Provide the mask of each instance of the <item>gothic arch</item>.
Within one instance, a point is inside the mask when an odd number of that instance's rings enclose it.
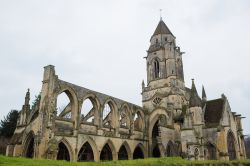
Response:
[[[124,142],[120,147],[118,153],[118,159],[119,161],[120,157],[119,153],[122,147],[124,147],[126,149],[127,155],[127,159],[132,159],[132,154],[131,149],[128,143],[126,142],[128,141],[124,141]]]
[[[152,138],[152,131],[156,122],[158,121],[160,116],[162,115],[166,117],[167,120],[168,115],[165,110],[161,109],[157,109],[159,110],[153,110],[155,111],[151,113],[149,119],[150,124],[149,122],[149,129],[148,131],[149,139],[153,139]],[[151,141],[153,140],[149,140]]]
[[[85,95],[84,94],[82,101],[87,100],[85,99],[91,98],[91,101],[92,99],[95,104],[96,104],[98,110],[99,108],[100,110],[100,104],[101,106],[99,98],[93,93],[89,93]]]
[[[157,120],[154,124],[151,134],[152,135],[152,139],[154,139],[155,138],[156,140],[158,136],[159,138],[159,120]]]
[[[100,153],[100,160],[116,160],[117,158],[117,152],[113,143],[109,138],[108,141],[106,141],[101,149],[102,149]]]
[[[100,114],[99,109],[100,111],[100,101],[96,95],[92,93],[89,93],[87,94],[83,97],[81,106],[80,109],[81,107],[79,114],[80,120],[81,122],[81,114],[82,108],[84,104],[84,102],[88,99],[89,99],[94,109],[94,113],[93,117],[94,119],[94,123],[97,124],[99,123]]]
[[[131,114],[130,108],[129,107],[127,103],[123,103],[120,109],[119,114],[119,120],[118,118],[119,122],[119,127],[128,128],[130,128]]]
[[[118,108],[116,102],[111,98],[109,98],[104,102],[102,112],[101,111],[102,126],[105,127],[105,122],[106,124],[105,119],[108,117],[104,117],[105,106],[108,104],[108,106],[109,106],[111,110],[110,112],[111,124],[109,124],[111,128],[114,128],[118,126],[118,119],[117,121],[118,117],[117,119],[118,115]]]
[[[236,149],[236,140],[234,135],[232,131],[230,129],[227,134],[227,144],[229,160],[235,160],[237,158]]]
[[[147,157],[146,154],[146,152],[144,147],[140,142],[135,148],[133,154],[133,159],[140,159],[141,158],[142,159],[146,157]]]
[[[78,156],[77,161],[94,161],[94,154],[93,150],[91,146],[88,142],[85,142],[81,148],[79,152],[77,158]]]
[[[61,114],[67,114],[70,110],[71,112],[71,120],[76,121],[78,121],[77,117],[78,115],[78,99],[76,94],[74,90],[70,87],[65,87],[67,88],[64,88],[59,91],[55,95],[55,100],[57,101],[58,96],[63,93],[65,93],[69,99],[70,101],[70,105],[69,109],[66,109],[66,107],[68,107],[67,105],[65,108],[65,113],[62,112]],[[57,109],[57,102],[55,102],[55,106]]]
[[[34,141],[35,135],[33,131],[30,131],[27,135],[25,139],[24,144],[23,156],[29,158],[33,158],[35,153],[35,145]]]
[[[154,79],[160,78],[161,77],[161,73],[160,60],[159,62],[158,58],[154,58],[153,61],[153,73]]]
[[[136,110],[132,119],[133,121],[135,131],[136,130],[143,131],[143,130],[145,127],[145,121],[144,114],[142,110],[138,109],[139,110]],[[136,121],[135,117],[137,116],[138,117],[138,121]]]
[[[85,143],[89,143],[90,147],[91,146],[93,153],[94,157],[94,161],[98,161],[99,159],[98,155],[99,153],[98,148],[97,150],[97,146],[95,142],[91,137],[87,136],[87,138],[83,142],[80,147],[78,151],[77,157],[78,156],[81,149]]]
[[[152,58],[149,62],[152,66],[154,61],[158,61],[159,63],[163,61],[158,57],[156,57]]]
[[[73,158],[74,154],[71,146],[68,141],[64,138],[60,140],[58,144],[58,149],[57,160],[62,160],[73,161]],[[61,152],[60,149],[60,147],[61,148]],[[60,146],[61,144],[61,147]]]

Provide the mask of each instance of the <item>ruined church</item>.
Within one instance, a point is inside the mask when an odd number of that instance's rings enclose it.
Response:
[[[127,160],[154,157],[178,156],[191,160],[209,160],[213,159],[226,160],[242,159],[246,157],[243,131],[241,122],[242,116],[236,112],[232,112],[226,96],[222,95],[219,99],[208,100],[203,86],[202,94],[200,98],[193,79],[191,87],[185,87],[182,56],[183,52],[176,44],[176,38],[164,22],[160,20],[151,38],[146,57],[147,81],[142,82],[141,92],[142,96],[142,107],[111,96],[82,87],[60,79],[52,65],[45,66],[42,83],[41,92],[31,107],[30,102],[30,91],[26,93],[24,105],[20,111],[15,132],[6,151],[7,156],[21,156],[31,158],[40,158],[57,160],[80,161]],[[61,95],[67,96],[69,102],[62,107],[57,103]],[[86,111],[84,106],[87,101],[90,106]]]

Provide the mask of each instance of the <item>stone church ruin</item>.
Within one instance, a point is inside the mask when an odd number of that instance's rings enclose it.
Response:
[[[81,162],[88,161],[127,160],[152,157],[177,156],[192,160],[205,160],[216,159],[225,160],[244,159],[246,155],[245,151],[243,131],[241,123],[242,116],[231,110],[227,97],[223,95],[219,99],[207,100],[204,87],[201,98],[197,92],[194,80],[193,79],[191,88],[186,87],[184,81],[184,77],[182,56],[183,52],[176,44],[176,38],[172,33],[164,22],[161,19],[150,40],[150,46],[147,52],[146,62],[147,70],[147,81],[142,83],[142,107],[105,94],[88,89],[62,80],[56,74],[55,67],[51,65],[45,66],[43,76],[41,94],[36,101],[32,108],[29,103],[30,97],[30,91],[26,93],[24,105],[20,111],[16,129],[6,152],[7,156],[21,156],[29,158],[41,158],[57,160],[77,161]],[[61,95],[66,96],[68,103],[62,106],[57,104]]]

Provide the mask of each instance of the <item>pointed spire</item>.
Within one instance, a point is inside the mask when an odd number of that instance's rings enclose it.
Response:
[[[144,80],[142,80],[142,92],[144,90],[145,86]]]
[[[163,21],[161,17],[160,20],[160,22],[159,22],[155,31],[154,32],[153,36],[160,34],[172,34],[170,35],[174,36],[167,26]]]
[[[202,100],[206,101],[207,99],[207,98],[204,86],[202,86]]]
[[[30,89],[28,89],[26,93],[25,100],[25,105],[29,105],[30,97]]]
[[[189,107],[201,107],[202,105],[201,99],[200,98],[197,92],[196,87],[194,81],[194,79],[192,79],[192,85],[190,98],[189,103]]]

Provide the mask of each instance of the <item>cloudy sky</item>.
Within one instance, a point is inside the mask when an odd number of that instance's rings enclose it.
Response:
[[[192,78],[194,78],[198,89],[201,93],[201,86],[204,84],[209,99],[219,98],[223,92],[228,97],[233,111],[238,112],[247,117],[243,122],[246,134],[250,134],[250,67],[249,63],[250,59],[249,47],[250,39],[250,1],[246,0],[178,0],[93,0],[89,1],[79,0],[21,0],[0,0],[0,87],[1,119],[12,109],[21,109],[27,88],[31,89],[31,100],[41,91],[43,67],[49,64],[53,64],[60,79],[120,98],[136,104],[141,105],[141,81],[146,78],[146,70],[145,57],[149,44],[149,40],[159,21],[159,9],[163,9],[162,18],[177,38],[177,44],[187,53],[183,56],[186,87],[190,87]]]

